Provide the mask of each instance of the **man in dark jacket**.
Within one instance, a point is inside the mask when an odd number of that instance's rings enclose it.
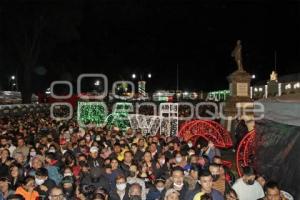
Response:
[[[124,154],[124,159],[122,163],[120,164],[120,168],[121,170],[125,175],[127,178],[130,174],[130,167],[133,163],[133,153],[130,151],[126,151]]]
[[[165,179],[163,178],[157,178],[155,181],[155,186],[150,188],[146,198],[146,200],[156,200],[161,198],[162,194],[166,193],[165,192]]]
[[[94,168],[99,168],[103,166],[103,161],[101,157],[99,155],[99,151],[98,147],[94,146],[90,148],[90,154],[88,158],[88,162],[87,162],[89,166],[91,169]]]
[[[41,197],[48,197],[50,190],[56,186],[56,184],[53,180],[48,177],[48,170],[45,168],[41,168],[37,170],[35,176],[35,183],[38,185],[37,190],[37,191]]]
[[[116,189],[111,191],[109,194],[109,199],[112,200],[129,200],[129,184],[127,184],[126,179],[126,177],[122,175],[121,175],[116,178]]]
[[[112,190],[111,189],[109,185],[109,182],[105,176],[104,176],[102,171],[96,168],[92,168],[90,172],[83,177],[82,176],[81,183],[83,185],[93,185],[97,188],[99,188],[101,187],[108,191]]]
[[[182,168],[180,167],[174,167],[172,171],[172,174],[170,179],[172,182],[171,187],[166,187],[166,191],[167,190],[172,188],[179,192],[180,196],[179,197],[180,200],[185,200],[185,197],[188,192],[188,187],[189,189],[188,183],[184,182],[184,172]],[[161,199],[163,199],[165,195],[165,192],[161,197]]]

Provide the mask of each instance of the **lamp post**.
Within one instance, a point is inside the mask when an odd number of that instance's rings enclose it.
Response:
[[[14,75],[10,76],[10,77],[9,81],[10,85],[12,91],[17,90],[16,76]]]

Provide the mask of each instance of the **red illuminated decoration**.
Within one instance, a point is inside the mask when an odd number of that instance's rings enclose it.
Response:
[[[238,147],[236,154],[236,160],[237,168],[239,176],[242,176],[242,167],[247,166],[252,166],[253,164],[253,160],[250,158],[253,157],[255,154],[255,149],[254,147],[256,134],[255,130],[252,130],[243,138]]]
[[[178,136],[183,138],[186,141],[190,141],[190,140],[194,142],[200,137],[204,138],[209,141],[212,141],[216,147],[221,148],[228,148],[232,146],[232,141],[230,135],[227,130],[218,123],[213,121],[207,120],[191,120],[193,121],[188,121],[183,124],[180,129]]]

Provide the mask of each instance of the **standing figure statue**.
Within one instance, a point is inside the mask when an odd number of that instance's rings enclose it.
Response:
[[[241,42],[242,41],[238,40],[236,45],[233,51],[232,52],[231,56],[234,57],[234,58],[236,62],[238,67],[238,71],[244,71],[242,61],[242,47]]]

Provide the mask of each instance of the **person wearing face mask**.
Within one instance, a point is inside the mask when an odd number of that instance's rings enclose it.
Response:
[[[91,146],[93,142],[92,138],[90,134],[86,134],[85,137],[86,145],[90,147]]]
[[[174,153],[175,148],[174,147],[174,143],[172,142],[170,142],[167,147],[167,151],[165,152],[165,156],[167,159],[171,159],[175,156]]]
[[[126,181],[126,177],[122,175],[116,177],[116,189],[110,192],[109,195],[109,199],[112,200],[128,200],[129,198],[129,193],[128,195],[129,190],[129,186]]]
[[[163,178],[157,178],[155,181],[155,186],[150,188],[146,198],[148,200],[156,200],[161,198],[163,193],[165,193],[165,184],[166,180]]]
[[[35,182],[37,186],[37,188],[36,189],[39,194],[40,197],[44,197],[44,198],[48,197],[50,190],[56,186],[55,182],[48,177],[48,173],[47,169],[43,168],[41,168],[37,170],[35,176]]]
[[[201,199],[201,197],[205,194],[207,194],[211,196],[213,200],[224,200],[224,198],[222,194],[218,191],[212,188],[213,183],[213,179],[211,173],[208,171],[206,170],[201,172],[199,178],[199,182],[201,186],[199,192],[194,195],[193,200],[197,200]]]
[[[75,185],[74,181],[72,177],[68,176],[69,177],[64,177],[61,183],[63,188],[63,193],[66,199],[67,200],[71,200],[75,199],[76,192],[75,191]]]
[[[137,166],[133,164],[132,166],[131,164],[129,171],[130,169],[130,175],[127,179],[127,183],[131,185],[135,183],[138,183],[142,188],[142,199],[145,200],[146,198],[146,192],[145,194],[146,189],[144,180],[141,179],[137,177],[138,171]]]
[[[45,168],[48,170],[49,177],[51,177],[51,179],[55,181],[56,184],[59,184],[63,177],[62,176],[59,171],[60,169],[59,165],[57,164],[59,163],[55,158],[55,154],[51,153],[47,153],[46,156],[45,160],[46,162]]]
[[[171,177],[166,181],[166,190],[170,189],[174,189],[179,192],[180,196],[180,200],[184,200],[186,198],[184,198],[186,194],[188,191],[188,182],[187,184],[184,180],[184,172],[182,168],[178,166],[177,166],[172,169]]]
[[[243,176],[236,181],[232,188],[236,191],[240,200],[248,200],[259,199],[264,197],[264,193],[263,189],[259,183],[255,180],[255,174],[253,168],[247,166],[243,168]]]
[[[142,189],[141,185],[137,184],[139,183],[135,183],[131,185],[129,189],[129,195],[128,193],[129,199],[130,200],[142,200]]]
[[[168,163],[164,154],[159,154],[155,164],[153,166],[153,173],[155,177],[168,177],[169,175],[169,171],[167,163]]]
[[[103,159],[99,156],[99,148],[95,146],[94,146],[90,148],[90,153],[88,159],[87,158],[88,162],[87,162],[92,170],[92,168],[97,168],[102,167],[103,163]]]
[[[187,161],[185,156],[182,156],[184,155],[180,152],[178,150],[175,154],[175,166],[178,166],[184,169],[185,169],[185,168],[187,165]]]
[[[227,192],[230,188],[230,187],[227,182],[224,176],[222,176],[221,178],[220,173],[221,166],[217,164],[210,164],[209,169],[210,173],[212,174],[213,180],[213,189],[217,190],[222,193],[223,196],[225,192],[226,190]]]
[[[200,167],[198,165],[194,164],[193,163],[190,167],[189,172],[188,170],[188,175],[185,176],[184,179],[188,184],[189,186],[189,190],[192,191],[196,190],[200,188],[200,186],[198,182],[199,173],[200,171]]]

